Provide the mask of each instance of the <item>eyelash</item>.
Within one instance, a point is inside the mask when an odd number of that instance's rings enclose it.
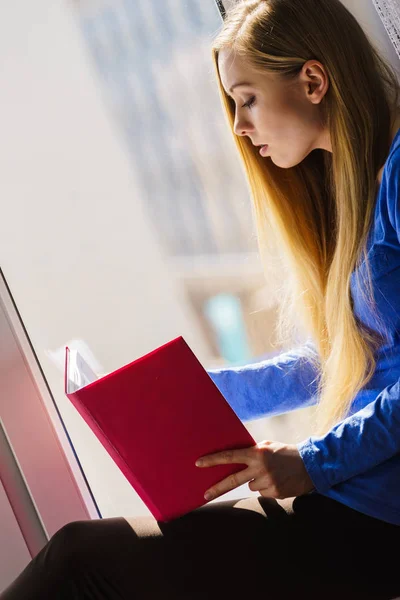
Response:
[[[250,109],[253,105],[255,101],[255,96],[253,96],[250,100],[243,105],[242,108],[245,107],[249,108]]]

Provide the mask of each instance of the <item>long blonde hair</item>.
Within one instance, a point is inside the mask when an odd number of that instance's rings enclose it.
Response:
[[[377,191],[377,174],[389,152],[396,113],[399,109],[400,86],[394,70],[383,58],[354,17],[339,0],[243,0],[234,4],[228,12],[222,28],[213,41],[212,53],[222,102],[232,134],[236,107],[222,86],[218,66],[218,52],[224,48],[231,49],[259,71],[273,73],[284,81],[294,80],[307,60],[315,59],[324,64],[331,84],[320,106],[323,124],[329,129],[333,153],[315,149],[299,164],[288,169],[280,169],[269,159],[262,158],[247,136],[234,136],[249,187],[255,219],[259,248],[265,272],[269,271],[268,263],[278,246],[285,275],[283,279],[276,331],[279,343],[286,344],[301,330],[311,335],[318,352],[318,358],[309,357],[319,369],[318,403],[312,429],[321,435],[347,415],[354,396],[372,377],[376,364],[375,352],[385,339],[385,324],[378,314],[379,332],[362,325],[354,316],[350,287],[352,272],[365,260],[367,277],[362,288],[366,301],[376,310],[367,253],[367,239],[373,216]]]

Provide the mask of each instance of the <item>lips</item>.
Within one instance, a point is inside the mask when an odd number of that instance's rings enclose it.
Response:
[[[258,148],[259,152],[261,155],[262,156],[266,156],[266,154],[268,151],[268,144],[255,144],[252,142],[255,147]]]

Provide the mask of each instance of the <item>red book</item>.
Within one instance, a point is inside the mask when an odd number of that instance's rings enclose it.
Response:
[[[170,521],[208,502],[204,499],[205,491],[231,474],[245,469],[247,465],[239,463],[200,468],[195,466],[195,460],[201,456],[228,449],[246,448],[255,445],[255,441],[214,383],[183,338],[179,336],[136,360],[100,378],[93,373],[78,352],[66,347],[65,380],[65,393],[155,518],[160,521]]]

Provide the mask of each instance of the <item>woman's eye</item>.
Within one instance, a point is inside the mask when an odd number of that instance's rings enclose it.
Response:
[[[243,107],[251,108],[251,105],[252,107],[255,101],[255,97],[254,95],[251,99],[242,106]]]

